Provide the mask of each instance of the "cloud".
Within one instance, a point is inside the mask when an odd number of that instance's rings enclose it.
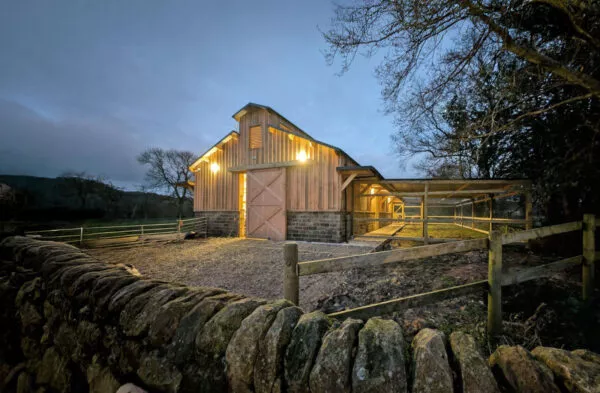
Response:
[[[106,176],[117,181],[134,183],[142,180],[144,171],[135,158],[143,147],[143,142],[137,131],[127,124],[117,119],[108,117],[91,119],[52,120],[30,108],[14,101],[0,99],[0,138],[3,142],[0,146],[0,173],[13,174],[22,174],[53,177],[67,170],[86,171],[92,174]]]

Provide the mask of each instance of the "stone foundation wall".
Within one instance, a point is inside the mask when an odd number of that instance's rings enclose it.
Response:
[[[235,237],[239,236],[239,211],[195,211],[195,217],[207,217],[208,232],[208,236],[220,236]]]
[[[284,300],[270,301],[238,295],[216,288],[192,287],[141,278],[133,274],[127,266],[102,262],[71,246],[13,236],[0,242],[0,381],[4,381],[3,392],[29,393],[34,392],[85,392],[104,393],[141,392],[122,387],[130,382],[150,392],[243,392],[270,393],[381,392],[398,393],[430,391],[434,380],[436,391],[458,392],[500,392],[498,382],[503,391],[549,392],[553,393],[595,391],[600,370],[600,356],[585,350],[572,351],[540,347],[530,352],[520,347],[499,347],[488,362],[481,354],[472,336],[458,332],[452,333],[447,341],[443,333],[432,329],[422,329],[409,346],[405,341],[400,325],[391,319],[374,318],[364,321],[353,319],[334,321],[321,312],[306,313]]]
[[[324,242],[342,242],[346,241],[346,226],[345,219],[346,213],[342,212],[297,212],[287,211],[287,240],[294,240]]]

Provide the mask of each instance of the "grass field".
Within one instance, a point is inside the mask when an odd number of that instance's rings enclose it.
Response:
[[[452,239],[469,239],[486,238],[487,234],[460,227],[452,224],[435,224],[428,226],[428,234],[430,238],[441,239],[439,238]],[[420,224],[408,224],[403,227],[403,229],[395,235],[397,236],[404,237],[422,237],[422,230]],[[402,240],[395,240],[391,242],[391,246],[395,248],[406,248],[423,245],[423,243],[418,241]]]

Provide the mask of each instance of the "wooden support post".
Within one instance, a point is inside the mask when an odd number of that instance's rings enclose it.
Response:
[[[454,212],[453,223],[456,224],[457,209],[455,205],[454,210]]]
[[[428,229],[428,198],[429,184],[425,184],[425,190],[424,195],[422,201],[422,209],[423,229],[423,233],[422,235],[424,239],[424,243],[426,246],[429,242]]]
[[[404,221],[405,217],[405,205],[403,202],[401,206],[401,212],[402,218]]]
[[[525,194],[525,217],[526,221],[525,228],[527,230],[532,229],[532,200],[531,191],[527,191]]]
[[[473,228],[475,227],[474,222],[475,224],[475,218],[474,203],[474,199],[471,199],[471,219],[472,217],[471,224],[471,228]]]
[[[285,299],[296,305],[299,305],[299,287],[298,264],[298,247],[296,243],[291,242],[284,245],[284,259],[285,263],[284,270],[284,286],[283,290]]]
[[[489,227],[489,231],[490,235],[493,230],[493,221],[492,223],[493,217],[493,205],[494,203],[493,194],[490,194],[489,197],[489,220],[490,218]]]
[[[502,235],[500,231],[492,231],[489,235],[488,273],[488,308],[487,329],[488,337],[496,336],[502,333]]]
[[[461,206],[460,209],[460,225],[463,226],[464,224],[463,219],[464,213],[463,215],[464,211],[464,206]]]
[[[419,214],[421,230],[421,237],[423,237],[424,225],[423,219],[424,215],[423,216],[424,210],[424,197],[421,197],[420,206],[420,212]]]
[[[380,218],[380,204],[378,198],[380,198],[381,197],[374,196],[373,198],[372,196],[372,201],[374,204],[374,206],[375,218],[378,219]],[[374,229],[378,229],[381,227],[381,223],[379,221],[375,221],[374,224]]]
[[[84,228],[82,227],[80,227],[80,235],[79,242],[80,246],[82,245],[83,241]]]
[[[593,214],[585,214],[583,218],[583,248],[582,279],[583,283],[582,296],[584,301],[588,302],[591,300],[594,288],[595,280],[595,266],[594,262],[595,258],[595,230],[596,226],[595,217]]]

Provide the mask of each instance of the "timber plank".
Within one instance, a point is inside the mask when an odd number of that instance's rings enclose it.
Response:
[[[359,268],[363,268],[424,258],[435,256],[488,248],[488,239],[476,239],[456,242],[445,243],[433,245],[413,247],[406,249],[395,250],[355,255],[351,256],[325,259],[299,263],[299,274],[300,276]]]
[[[549,276],[566,269],[575,266],[580,265],[583,257],[581,255],[564,259],[544,265],[526,269],[522,271],[519,271],[514,273],[504,274],[502,278],[502,286],[516,285],[528,281]]]
[[[449,298],[461,296],[486,290],[488,286],[487,280],[482,280],[458,286],[391,300],[329,314],[328,317],[339,318],[347,318],[349,317],[361,319],[367,319],[375,316],[388,314],[441,301]]]
[[[424,237],[413,237],[393,236],[379,235],[366,234],[355,237],[357,239],[388,239],[393,240],[416,241],[420,241],[420,242],[424,241]],[[429,238],[429,243],[439,243],[454,242],[464,240],[459,238]]]
[[[582,229],[582,222],[580,221],[532,229],[524,231],[511,233],[503,235],[502,244],[507,244],[524,241],[541,238],[564,233],[580,230]]]

